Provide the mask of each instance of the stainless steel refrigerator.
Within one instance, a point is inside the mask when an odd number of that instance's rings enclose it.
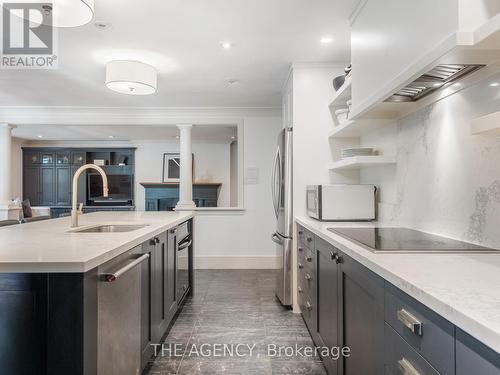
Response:
[[[292,304],[292,244],[293,222],[292,199],[292,129],[288,128],[282,130],[278,138],[277,147],[274,160],[272,178],[272,197],[276,222],[276,229],[271,239],[276,243],[277,256],[279,260],[279,267],[277,271],[276,286],[276,295],[283,305],[288,306]]]

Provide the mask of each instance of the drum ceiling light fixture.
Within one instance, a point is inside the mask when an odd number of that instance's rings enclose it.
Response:
[[[109,89],[123,94],[136,95],[149,95],[155,93],[157,88],[157,70],[152,66],[138,61],[120,60],[108,62],[106,68],[106,85]]]

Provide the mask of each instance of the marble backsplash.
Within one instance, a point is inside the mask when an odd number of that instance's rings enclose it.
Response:
[[[365,136],[361,140],[362,145],[376,147],[383,154],[396,155],[397,165],[374,169],[366,168],[361,173],[361,183],[375,183],[379,188],[379,221],[393,223],[494,247],[500,248],[500,135],[472,135],[470,129],[471,119],[493,112],[500,111],[500,87],[489,86],[493,82],[500,82],[500,74],[476,85],[463,90],[410,115],[394,124]]]

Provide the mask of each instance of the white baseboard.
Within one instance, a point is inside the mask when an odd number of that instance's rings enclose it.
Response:
[[[278,264],[277,257],[194,257],[194,268],[197,269],[278,269]]]

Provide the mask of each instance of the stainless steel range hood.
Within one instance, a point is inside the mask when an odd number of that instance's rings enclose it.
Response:
[[[474,64],[442,64],[435,67],[385,100],[387,102],[414,102],[419,100],[429,94],[441,88],[447,84],[455,81],[484,67],[486,65]]]

